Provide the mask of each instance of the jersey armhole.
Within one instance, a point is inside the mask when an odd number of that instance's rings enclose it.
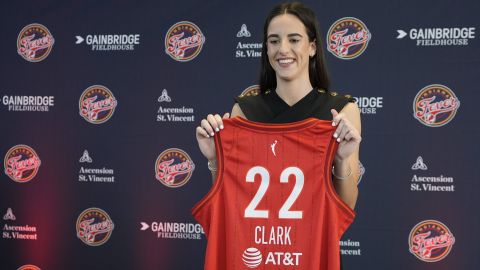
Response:
[[[325,179],[327,179],[327,194],[332,197],[336,204],[342,212],[346,214],[347,221],[353,221],[357,213],[349,207],[340,197],[335,190],[332,180],[332,175],[331,171],[333,164],[334,153],[335,153],[338,147],[338,143],[332,138],[328,148],[328,162],[325,163],[325,169],[324,167],[325,175]],[[333,138],[333,136],[330,137]]]
[[[210,202],[220,188],[223,181],[223,176],[224,165],[223,148],[222,148],[220,132],[214,136],[217,160],[217,172],[215,178],[215,182],[205,196],[192,208],[191,212],[193,216],[194,216]]]

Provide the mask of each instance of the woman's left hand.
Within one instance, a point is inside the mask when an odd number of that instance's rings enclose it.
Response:
[[[352,124],[347,118],[344,113],[338,113],[334,108],[331,111],[333,118],[332,126],[337,126],[337,128],[333,136],[334,136],[339,143],[339,147],[335,156],[335,160],[345,160],[357,150],[362,139],[359,132]]]

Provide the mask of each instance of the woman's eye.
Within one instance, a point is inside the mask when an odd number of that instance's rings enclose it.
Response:
[[[290,42],[293,43],[297,43],[301,40],[297,39],[290,39]]]
[[[271,44],[278,44],[279,41],[277,40],[272,40],[272,39],[268,42]]]

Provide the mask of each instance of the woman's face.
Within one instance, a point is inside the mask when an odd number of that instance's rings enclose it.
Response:
[[[296,16],[288,14],[283,14],[273,18],[270,22],[267,31],[267,52],[269,61],[276,74],[277,80],[291,81],[297,79],[309,79],[308,71],[309,57],[314,55],[316,50],[315,42],[309,42],[305,27],[301,21]]]

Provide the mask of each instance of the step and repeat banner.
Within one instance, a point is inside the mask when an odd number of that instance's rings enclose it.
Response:
[[[256,88],[260,62],[264,19],[276,1],[187,1],[183,2],[167,1],[10,1],[1,3],[0,84],[1,156],[3,160],[3,172],[0,177],[0,269],[203,269],[206,240],[203,228],[191,217],[190,210],[211,188],[211,176],[196,143],[195,128],[207,114],[231,111],[235,97],[247,89]],[[340,241],[344,269],[480,269],[476,234],[479,227],[480,133],[478,115],[480,64],[479,20],[480,4],[477,0],[449,1],[350,1],[305,1],[316,13],[321,25],[333,91],[354,96],[361,111],[362,122],[361,173],[356,220]],[[279,257],[266,263],[282,269],[298,269]]]

